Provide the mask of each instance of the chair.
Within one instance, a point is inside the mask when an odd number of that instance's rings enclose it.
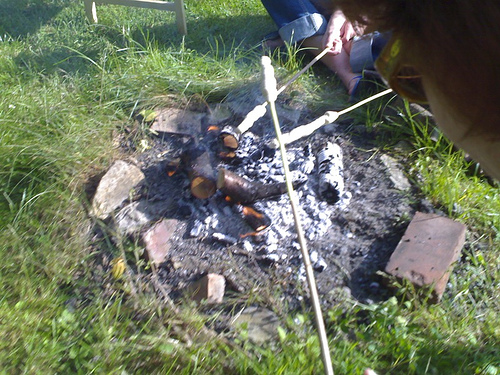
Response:
[[[174,0],[170,2],[154,0],[99,0],[95,1],[89,0],[84,0],[85,8],[87,16],[91,22],[97,23],[98,22],[96,10],[96,3],[101,4],[108,4],[129,6],[161,10],[170,11],[174,11],[176,14],[176,21],[178,32],[186,36],[187,32],[185,17],[184,3],[183,0]]]

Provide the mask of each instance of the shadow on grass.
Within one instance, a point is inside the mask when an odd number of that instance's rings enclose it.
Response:
[[[266,20],[261,16],[245,16],[229,18],[210,18],[188,23],[188,35],[184,36],[179,34],[174,20],[156,26],[138,25],[133,25],[130,31],[124,33],[124,28],[118,24],[108,25],[105,17],[100,18],[104,23],[93,25],[81,31],[88,35],[76,35],[59,43],[55,42],[47,48],[39,48],[35,51],[27,50],[21,52],[16,58],[18,63],[35,71],[42,71],[47,75],[58,69],[70,74],[76,72],[85,74],[92,65],[87,62],[91,60],[98,63],[104,49],[124,50],[132,46],[147,49],[152,46],[161,50],[181,51],[186,48],[201,55],[210,54],[215,54],[219,57],[227,57],[237,52],[240,59],[242,51],[258,50],[258,46],[262,36],[260,31]],[[14,24],[21,24],[22,29],[15,29],[15,25],[9,28],[8,33],[12,36],[20,36],[35,32],[43,23],[41,19],[43,15],[45,22],[50,19],[49,15],[55,16],[60,9],[53,7],[51,11],[42,11],[37,7],[38,11],[33,14],[33,19],[28,19],[24,14],[33,7],[23,7],[12,5],[9,9],[15,9],[11,18],[17,20]],[[0,25],[6,16],[2,13]],[[241,25],[251,25],[242,29]],[[78,22],[86,22],[85,19]],[[124,23],[129,22],[125,18]]]
[[[227,51],[236,46],[242,46],[248,48],[258,46],[264,35],[273,30],[273,27],[264,16],[238,16],[236,17],[213,17],[190,19],[188,16],[187,23],[188,34],[184,37],[178,33],[174,20],[163,25],[149,27],[144,24],[144,27],[138,28],[132,32],[132,38],[140,44],[153,40],[160,46],[167,46],[178,45],[184,42],[188,48],[195,50],[202,54],[212,51],[215,44],[221,45],[221,41],[224,41],[223,45]]]
[[[8,35],[14,38],[21,38],[36,32],[45,24],[57,15],[61,11],[63,7],[55,4],[46,4],[45,0],[37,3],[27,0],[3,0],[0,4],[0,36]]]

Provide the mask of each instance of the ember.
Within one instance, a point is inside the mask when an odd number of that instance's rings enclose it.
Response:
[[[259,212],[253,208],[248,206],[241,206],[240,210],[245,220],[249,225],[249,226],[253,228],[256,233],[260,232],[268,227],[271,223],[270,218],[263,213]]]

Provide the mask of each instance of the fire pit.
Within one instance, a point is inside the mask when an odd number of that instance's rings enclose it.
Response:
[[[245,293],[262,284],[267,286],[278,285],[283,291],[283,296],[292,307],[301,301],[305,276],[288,197],[283,188],[284,177],[279,152],[267,146],[274,136],[270,118],[265,116],[240,137],[237,149],[228,151],[221,143],[220,129],[240,123],[243,115],[232,109],[228,118],[216,120],[208,113],[197,114],[203,131],[198,134],[160,131],[148,141],[150,148],[137,156],[137,164],[145,174],[145,183],[133,199],[157,214],[153,219],[168,218],[177,220],[167,259],[158,266],[158,274],[173,296],[180,295],[192,281],[207,273],[217,273],[225,276],[229,290]],[[364,127],[352,127],[347,120],[291,144],[287,149],[301,208],[300,214],[317,280],[320,297],[326,306],[334,304],[340,293],[344,299],[346,293],[362,301],[379,299],[382,289],[377,271],[383,269],[401,237],[406,224],[416,210],[431,212],[433,208],[411,195],[411,189],[401,190],[396,188],[379,154],[371,149],[369,130]],[[312,116],[307,111],[299,108],[294,121],[284,120],[283,128],[293,128],[301,119],[305,122]],[[241,97],[235,103],[229,98],[223,105],[227,110],[241,105]],[[248,107],[260,102],[261,98],[247,98]]]

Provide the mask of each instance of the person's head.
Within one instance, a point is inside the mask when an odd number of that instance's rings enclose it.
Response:
[[[497,24],[500,20],[500,0],[391,0],[335,0],[348,18],[366,24],[369,30],[387,31],[392,30],[394,39],[399,39],[400,48],[398,57],[402,65],[411,66],[421,75],[424,91],[438,124],[445,134],[460,147],[470,153],[492,177],[500,179],[500,84],[500,28]]]

